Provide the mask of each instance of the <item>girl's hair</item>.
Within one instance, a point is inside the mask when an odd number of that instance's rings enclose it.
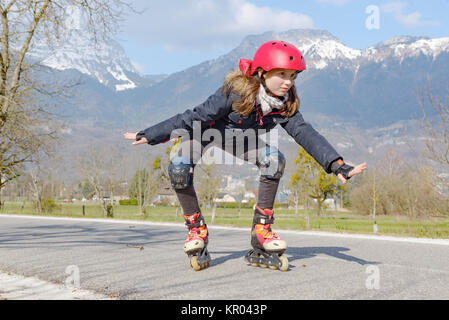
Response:
[[[224,88],[226,95],[229,95],[231,90],[237,94],[242,98],[232,103],[232,109],[240,115],[243,116],[247,116],[252,113],[255,108],[255,104],[259,89],[261,83],[255,78],[246,76],[239,70],[232,70],[226,75]],[[298,111],[300,103],[299,98],[298,98],[295,85],[293,85],[289,91],[289,98],[281,112],[284,117],[288,118],[294,115]]]

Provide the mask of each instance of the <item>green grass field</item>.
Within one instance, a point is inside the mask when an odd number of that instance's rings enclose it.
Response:
[[[276,223],[272,226],[275,231],[284,229],[293,230],[307,230],[326,231],[348,233],[373,234],[373,219],[369,216],[358,215],[350,212],[344,212],[326,211],[324,215],[319,217],[311,210],[300,210],[297,216],[294,210],[275,208]],[[379,235],[386,235],[433,238],[444,238],[449,239],[449,217],[434,217],[425,219],[414,219],[403,216],[377,216],[376,221]],[[150,221],[184,223],[181,209],[172,207],[156,207],[146,208],[146,214],[139,214],[137,206],[114,205],[113,209],[114,217],[109,219],[145,220]],[[51,213],[42,214],[46,216],[89,218],[104,218],[101,206],[97,203],[85,203],[85,213],[83,217],[83,203],[57,203]],[[253,214],[253,209],[217,208],[214,225],[250,228]],[[6,202],[0,213],[11,214],[37,215],[32,202],[20,203]],[[212,209],[203,209],[203,214],[208,224],[212,224],[211,217]]]

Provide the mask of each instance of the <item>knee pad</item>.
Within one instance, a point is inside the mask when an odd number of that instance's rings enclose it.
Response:
[[[259,167],[261,171],[261,175],[266,177],[268,179],[279,179],[282,177],[286,164],[286,160],[284,156],[277,148],[272,147],[268,147],[260,152],[259,157]]]
[[[185,157],[179,156],[175,156],[170,162],[168,169],[168,173],[170,178],[171,184],[174,189],[185,189],[193,184],[193,169],[194,167],[191,159]]]

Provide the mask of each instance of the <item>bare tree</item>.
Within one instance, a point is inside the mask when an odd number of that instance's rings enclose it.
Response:
[[[300,198],[305,192],[304,184],[302,183],[303,181],[301,178],[300,174],[296,173],[295,173],[291,175],[290,180],[288,187],[291,192],[293,196],[293,201],[295,205],[295,213],[297,216],[299,212],[299,208]]]
[[[425,150],[421,153],[425,158],[433,160],[444,168],[446,172],[449,172],[449,85],[448,85],[446,97],[444,99],[438,97],[433,94],[429,86],[428,85],[426,95],[422,95],[420,102],[422,111],[424,115],[421,124],[427,136],[425,143]],[[426,102],[430,103],[432,109],[436,115],[433,119],[426,114]],[[448,188],[449,186],[449,181],[443,181]]]
[[[40,43],[45,42],[48,47],[55,47],[67,28],[66,20],[75,8],[86,21],[86,28],[94,41],[103,35],[109,35],[115,32],[124,6],[131,7],[122,0],[2,0],[0,4],[0,159],[0,189],[10,181],[18,177],[25,162],[31,162],[33,155],[42,150],[47,151],[58,134],[52,119],[46,97],[58,95],[66,89],[66,85],[58,87],[39,80],[37,73],[43,69],[38,62],[31,60],[31,51]]]
[[[33,161],[33,164],[29,165],[24,174],[27,177],[25,186],[32,198],[34,203],[35,209],[38,214],[51,212],[51,211],[55,206],[55,182],[52,176],[52,170],[55,168],[51,166],[52,162],[50,158],[45,154],[41,153],[38,159]]]
[[[195,185],[198,185],[197,189],[198,199],[201,205],[213,207],[214,201],[218,194],[219,186],[219,179],[217,174],[215,165],[205,165],[202,163],[196,164],[195,179]]]
[[[131,198],[136,199],[139,211],[139,215],[143,215],[147,214],[153,199],[158,193],[164,184],[166,173],[164,169],[165,166],[161,157],[156,155],[154,158],[148,159],[148,151],[141,149],[143,150],[136,150],[135,160],[137,161],[135,166],[136,170],[128,186],[128,196]]]
[[[372,185],[372,197],[371,195],[373,208],[372,211],[372,217],[375,221],[376,217],[376,207],[378,200],[378,194],[376,180],[376,173],[375,170],[373,174]]]
[[[35,208],[37,213],[40,214],[42,213],[43,202],[42,195],[43,188],[42,183],[43,185],[41,178],[41,171],[39,166],[36,166],[29,171],[30,178],[30,189],[32,193],[35,204]]]
[[[135,173],[132,179],[128,189],[128,194],[130,198],[137,200],[137,204],[139,211],[139,215],[142,215],[143,211],[143,207],[145,202],[145,186],[147,185],[148,177],[148,172],[146,169],[142,169],[138,168]]]
[[[155,197],[160,189],[161,185],[161,176],[163,176],[162,170],[160,166],[160,157],[156,157],[156,159],[148,164],[148,178],[145,186],[144,203],[145,206],[149,206],[151,204],[151,200]]]
[[[367,172],[367,174],[360,178],[360,183],[357,187],[352,189],[350,196],[353,208],[366,214],[387,215],[406,215],[410,217],[429,216],[445,212],[444,205],[440,199],[435,185],[436,173],[429,167],[413,164],[411,165],[404,162],[394,151],[390,151],[385,156],[377,167]]]
[[[109,188],[111,185],[111,177],[117,169],[114,161],[111,161],[108,147],[104,147],[100,148],[96,146],[89,146],[85,154],[79,158],[77,162],[78,168],[84,179],[92,185],[95,191],[96,196],[100,200],[104,216],[110,216],[111,212],[108,209],[107,199],[110,194]]]
[[[121,182],[125,181],[127,167],[125,166],[126,160],[123,153],[119,149],[117,146],[113,146],[107,149],[106,164],[107,171],[108,173],[106,177],[106,185],[109,192],[110,205],[114,205],[114,198]]]

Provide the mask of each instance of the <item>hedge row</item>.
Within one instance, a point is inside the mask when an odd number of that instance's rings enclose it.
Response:
[[[253,208],[255,202],[242,203],[238,202],[220,202],[222,203],[217,203],[217,207],[222,208]],[[119,203],[121,205],[133,205],[137,206],[139,204],[138,203],[137,199],[127,199],[125,200],[120,200]]]
[[[138,203],[137,199],[127,199],[125,200],[119,200],[119,204],[122,205],[138,205]]]
[[[253,208],[253,207],[255,204],[255,202],[242,203],[238,202],[219,202],[221,203],[217,203],[217,207],[222,208]]]

